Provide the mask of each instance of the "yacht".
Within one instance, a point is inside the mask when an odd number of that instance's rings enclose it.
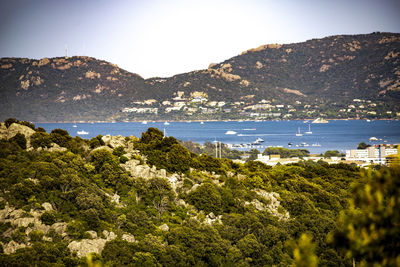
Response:
[[[81,130],[76,132],[78,133],[76,134],[81,135],[87,135],[90,133],[83,130]]]
[[[298,133],[297,131],[296,136],[303,136],[303,135],[300,131],[300,127],[298,127]]]
[[[257,138],[253,143],[255,145],[259,144],[264,142],[265,141],[261,138]]]
[[[227,135],[236,135],[237,133],[237,132],[230,130],[229,130],[224,133]]]
[[[308,131],[305,132],[305,134],[312,134],[312,132],[310,128],[310,124],[309,123],[309,127]]]

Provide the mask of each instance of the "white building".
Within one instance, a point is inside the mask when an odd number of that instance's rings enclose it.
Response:
[[[384,146],[380,146],[376,147],[372,146],[365,149],[346,150],[346,160],[356,160],[380,164],[384,164],[386,163],[386,159],[385,157],[392,154],[397,154],[399,149],[395,148],[389,148]]]

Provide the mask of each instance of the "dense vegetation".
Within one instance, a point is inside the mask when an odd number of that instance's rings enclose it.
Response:
[[[109,147],[101,136],[88,140],[70,137],[66,131],[57,128],[49,134],[32,126],[37,131],[30,138],[33,149],[25,149],[28,140],[19,137],[0,140],[0,196],[2,210],[9,206],[26,212],[41,211],[40,221],[46,225],[63,222],[68,223],[64,233],[33,231],[26,235],[27,229],[35,226],[21,227],[9,222],[0,221],[0,241],[4,246],[12,240],[20,244],[29,242],[29,245],[11,254],[5,254],[0,246],[0,266],[64,266],[87,265],[86,260],[71,252],[68,246],[72,241],[91,238],[87,231],[94,231],[101,237],[104,230],[115,232],[118,238],[107,241],[101,253],[90,257],[89,264],[99,262],[112,266],[128,265],[133,266],[288,266],[292,264],[299,266],[349,266],[354,262],[366,266],[374,263],[384,266],[394,266],[400,262],[400,232],[398,226],[400,222],[400,175],[398,166],[377,170],[363,170],[344,164],[333,164],[309,162],[271,167],[255,161],[239,164],[227,159],[218,159],[206,154],[199,155],[191,152],[172,137],[165,137],[158,129],[150,128],[139,138],[125,137],[125,146]],[[148,178],[134,177],[123,165],[132,161],[152,165],[167,170],[167,178],[159,177]],[[132,234],[137,241],[131,243],[121,238],[123,234]],[[174,183],[168,178],[174,173],[181,178],[180,183]],[[54,142],[67,150],[49,151]],[[53,211],[43,211],[44,202],[52,204]],[[120,195],[119,203],[111,201],[110,195]]]
[[[330,118],[394,118],[400,110],[398,104],[399,98],[400,64],[398,50],[400,39],[399,33],[375,33],[362,35],[342,35],[310,40],[302,43],[279,45],[269,45],[248,51],[221,63],[212,65],[207,69],[181,74],[168,78],[153,78],[145,80],[138,75],[125,71],[110,63],[87,57],[55,58],[36,60],[21,58],[0,58],[0,120],[10,116],[22,117],[32,121],[117,120],[165,119],[169,120],[186,119],[230,119],[243,117],[244,107],[255,104],[264,99],[274,104],[285,104],[295,106],[296,112],[263,109],[261,113],[277,112],[299,118],[313,118],[323,114]],[[171,102],[177,97],[178,91],[183,92],[183,97],[189,103],[194,93],[200,93],[211,101],[223,101],[230,103],[217,111],[211,109],[210,113],[174,111],[167,113],[162,102],[167,100]],[[121,113],[122,108],[134,106],[135,102],[152,98],[158,101],[143,106],[159,109],[157,113]],[[353,99],[371,101],[350,109]],[[242,105],[240,111],[234,102]],[[371,110],[367,109],[370,105],[375,105]]]

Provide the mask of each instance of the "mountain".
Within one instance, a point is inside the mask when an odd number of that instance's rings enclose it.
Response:
[[[181,74],[168,78],[156,78],[144,79],[138,75],[126,71],[113,64],[89,57],[47,58],[39,60],[20,58],[2,58],[0,62],[0,103],[1,119],[16,117],[37,121],[112,120],[165,119],[214,118],[221,119],[272,116],[280,118],[314,118],[322,115],[331,118],[370,118],[395,117],[400,110],[397,104],[400,97],[400,33],[373,33],[362,35],[340,35],[291,44],[270,44],[246,51],[237,56],[217,64],[210,64],[208,69]]]

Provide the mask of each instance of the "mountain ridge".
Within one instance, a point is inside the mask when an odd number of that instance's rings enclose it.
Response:
[[[311,118],[321,113],[334,118],[361,118],[367,116],[381,118],[392,118],[399,111],[396,102],[400,97],[400,33],[374,33],[358,35],[338,35],[291,44],[269,44],[247,50],[236,56],[216,64],[212,64],[206,69],[183,73],[166,78],[155,77],[144,80],[140,75],[121,69],[115,64],[89,57],[60,57],[37,60],[22,58],[0,58],[2,117],[21,117],[36,121],[70,121],[77,120],[92,121],[107,120],[174,119],[187,119],[191,117],[202,119],[215,119],[248,118],[246,107],[265,103],[275,106],[257,109],[252,113],[281,112],[280,119],[289,114],[289,118]],[[354,99],[360,99],[369,104],[377,104],[377,108],[356,111],[360,105],[354,107],[353,111],[340,114],[339,110],[348,110]],[[205,98],[202,107],[192,100]],[[124,112],[124,108],[137,109],[141,112]],[[213,102],[225,102],[217,110]],[[179,107],[175,102],[184,102],[184,106]],[[285,105],[285,109],[275,108],[280,104]],[[309,105],[319,107],[314,109],[304,108]],[[329,110],[335,112],[331,116]]]

